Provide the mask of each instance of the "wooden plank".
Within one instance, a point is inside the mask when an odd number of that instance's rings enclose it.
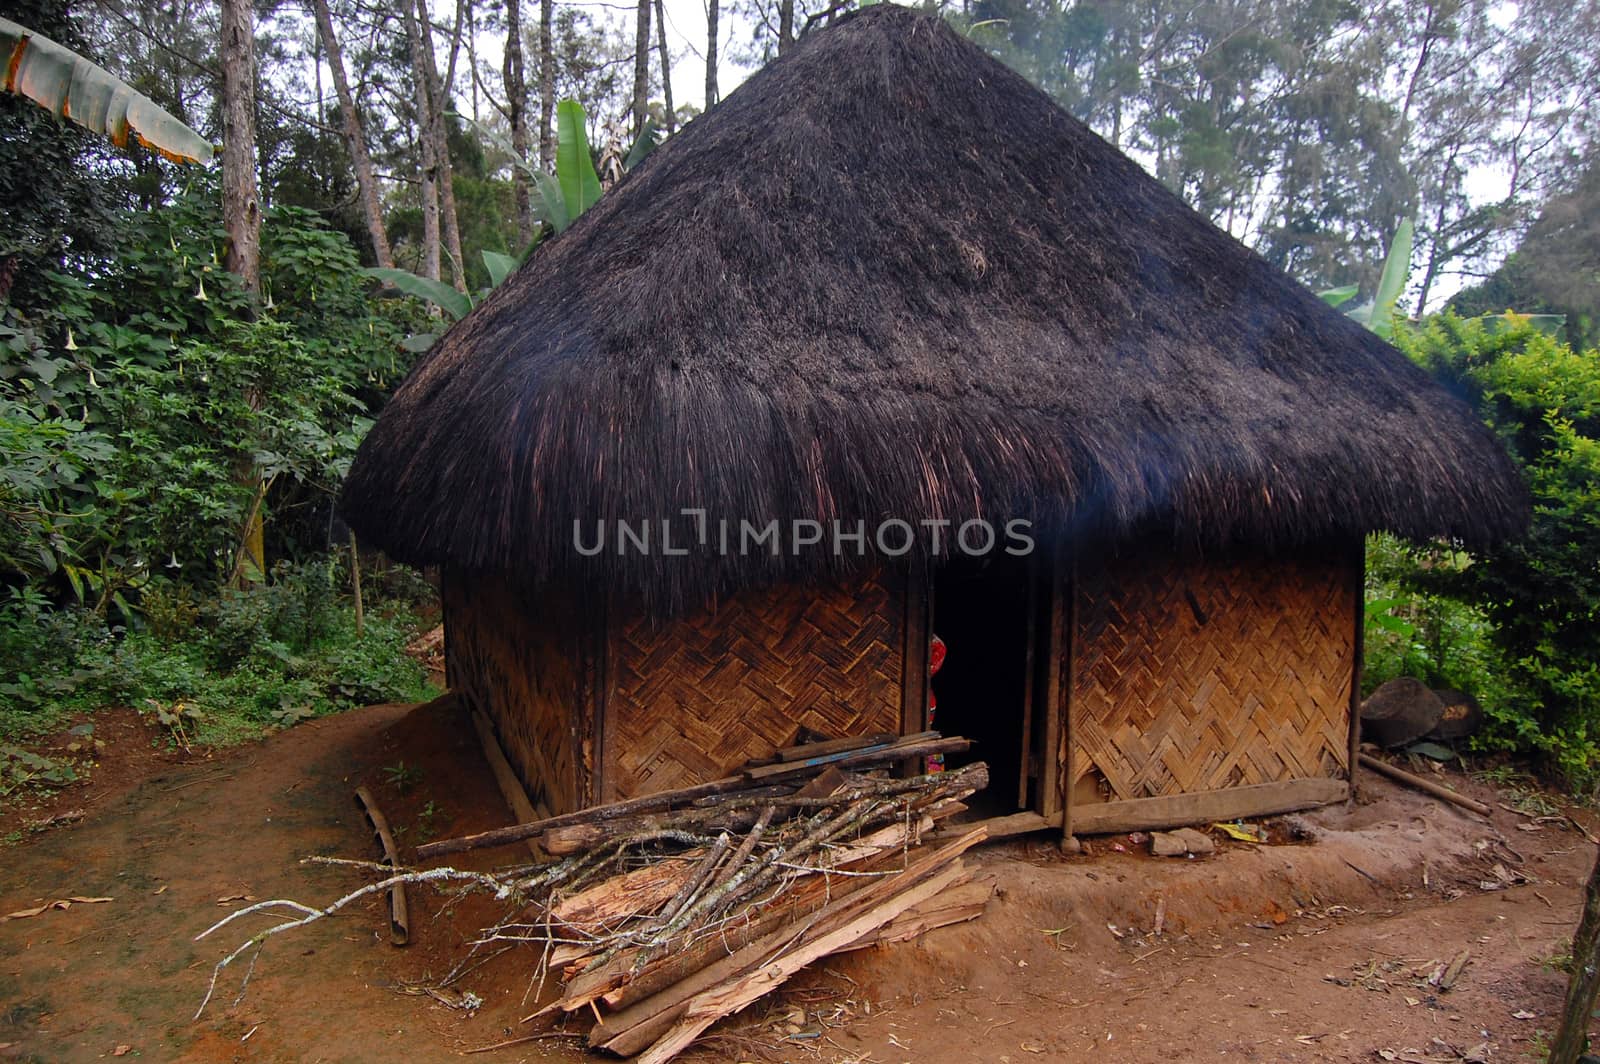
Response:
[[[1364,586],[1365,552],[1365,540],[1358,540],[1353,551],[1354,557],[1353,598],[1354,651],[1349,708],[1349,765],[1350,797],[1354,798],[1359,790],[1357,767],[1359,763],[1361,690],[1364,667],[1364,628],[1365,590]]]
[[[524,823],[540,819],[539,815],[505,757],[488,718],[479,710],[474,707],[471,711],[472,720],[479,737],[483,752],[502,794],[512,811],[516,822]],[[535,860],[542,861],[546,859],[546,855],[536,839],[528,838],[525,843]]]
[[[1293,780],[1196,793],[1079,805],[1072,810],[1072,831],[1077,834],[1100,834],[1134,830],[1171,827],[1284,813],[1345,800],[1350,794],[1347,780],[1322,778]]]
[[[798,761],[761,766],[745,770],[741,775],[748,780],[757,781],[791,775],[825,764],[838,764],[841,768],[888,762],[936,753],[963,752],[971,746],[971,740],[959,737],[941,738],[924,738],[938,733],[922,733],[895,742]]]
[[[1070,835],[1071,743],[1071,718],[1072,664],[1076,656],[1075,637],[1076,612],[1074,602],[1076,592],[1075,559],[1069,562],[1064,556],[1066,548],[1058,546],[1053,552],[1051,562],[1051,584],[1052,592],[1049,673],[1047,679],[1047,703],[1051,710],[1046,721],[1041,813],[1048,819],[1059,820],[1064,835]]]
[[[867,736],[851,736],[779,749],[772,757],[775,762],[803,761],[815,757],[858,750],[870,746],[886,745],[899,739],[901,735],[892,733],[880,733]]]
[[[994,817],[972,822],[953,825],[952,830],[963,830],[976,826],[985,828],[989,839],[1008,837],[1056,827],[1058,823],[1036,812],[1029,810],[1008,815]]]

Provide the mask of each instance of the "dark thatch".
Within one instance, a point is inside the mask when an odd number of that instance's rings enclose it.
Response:
[[[343,493],[342,510],[365,540],[406,561],[512,572],[532,585],[561,576],[674,604],[718,589],[821,574],[855,560],[816,549],[796,557],[691,555],[581,558],[573,548],[573,521],[661,519],[700,506],[713,520],[1033,518],[1059,535],[1157,530],[1194,543],[1280,547],[1383,530],[1483,544],[1513,534],[1526,519],[1525,492],[1512,464],[1473,413],[1397,352],[1219,230],[1021,78],[934,18],[880,4],[814,34],[679,133],[443,338],[405,382],[362,446]]]

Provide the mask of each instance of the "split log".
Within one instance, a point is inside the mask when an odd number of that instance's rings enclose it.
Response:
[[[715,1022],[740,1010],[784,984],[795,973],[816,960],[843,949],[917,905],[928,900],[965,873],[959,862],[925,880],[914,884],[877,905],[855,913],[854,918],[833,927],[815,939],[786,952],[748,974],[700,994],[687,1003],[681,1020],[637,1059],[637,1064],[664,1064],[678,1055]]]
[[[993,877],[981,880],[958,882],[928,902],[910,909],[876,931],[852,944],[846,951],[854,951],[872,946],[912,940],[934,929],[975,919],[983,914],[996,889]]]
[[[556,904],[550,912],[550,922],[580,933],[592,933],[615,926],[628,917],[651,912],[670,901],[692,876],[704,851],[695,850],[672,859],[659,861],[600,882]]]

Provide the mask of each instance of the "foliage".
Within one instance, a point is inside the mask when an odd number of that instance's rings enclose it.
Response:
[[[253,501],[253,486],[237,472],[254,466],[269,485],[267,504],[303,508],[308,499],[330,500],[387,384],[399,376],[397,320],[366,301],[353,248],[301,209],[270,211],[262,245],[267,304],[253,321],[244,312],[249,302],[232,277],[215,264],[222,237],[213,199],[202,189],[135,223],[113,268],[98,276],[53,275],[51,303],[31,309],[10,305],[0,316],[0,441],[11,460],[0,468],[0,567],[36,580],[56,580],[78,602],[100,612],[132,609],[128,594],[146,585],[155,570],[174,572],[206,590],[233,566],[235,530]],[[275,534],[309,545],[315,534],[280,521]]]
[[[1413,226],[1409,220],[1403,220],[1388,248],[1375,292],[1371,300],[1347,306],[1359,293],[1359,285],[1342,286],[1319,293],[1323,300],[1334,307],[1346,306],[1345,314],[1386,339],[1393,338],[1396,307],[1409,278],[1413,239]]]
[[[342,566],[326,562],[279,568],[270,584],[225,593],[200,605],[198,624],[178,636],[158,633],[153,626],[122,627],[84,609],[57,609],[23,592],[0,608],[0,674],[17,678],[0,686],[0,733],[14,738],[45,732],[70,713],[93,711],[107,705],[128,705],[150,714],[179,744],[229,742],[309,717],[376,702],[428,698],[425,671],[404,652],[416,624],[411,614],[368,615],[361,638],[355,635],[353,612],[336,587],[347,578]]]
[[[398,341],[419,317],[404,304],[371,301],[350,240],[302,208],[272,207],[263,230],[263,301],[257,307],[219,263],[223,238],[211,176],[201,174],[169,206],[125,220],[115,259],[68,264],[47,274],[26,299],[0,302],[0,578],[11,588],[0,613],[0,734],[11,739],[48,730],[65,714],[121,704],[148,713],[180,745],[226,741],[348,706],[425,695],[422,670],[403,653],[413,623],[408,609],[427,597],[387,572],[404,597],[388,606],[383,587],[369,589],[365,638],[356,639],[343,565],[344,533],[330,534],[331,504],[357,443],[406,365]],[[242,517],[257,500],[245,469],[261,472],[272,557],[283,559],[267,581],[243,591],[221,588],[234,566]],[[28,769],[13,757],[5,771]]]
[[[1592,790],[1600,781],[1600,572],[1594,561],[1600,554],[1600,352],[1575,352],[1533,324],[1514,315],[1499,324],[1444,315],[1396,335],[1406,353],[1470,400],[1523,467],[1535,507],[1528,536],[1470,561],[1422,556],[1399,581],[1425,596],[1415,611],[1433,610],[1433,650],[1404,652],[1423,655],[1395,667],[1477,690],[1492,723],[1483,744],[1543,754],[1573,785]]]
[[[544,237],[546,228],[555,235],[565,231],[581,214],[597,201],[603,192],[587,137],[585,111],[577,101],[568,99],[557,105],[557,146],[555,175],[543,171],[530,159],[519,158],[510,145],[487,128],[473,125],[534,181],[534,215],[541,225],[530,244],[522,253],[524,258],[535,250]],[[502,283],[518,265],[515,257],[485,249],[480,253],[490,284],[475,296],[459,291],[440,281],[397,268],[376,267],[365,270],[365,274],[433,305],[452,320],[460,320],[494,287]],[[625,171],[644,159],[657,142],[652,123],[647,122],[623,163]],[[409,338],[408,347],[424,350],[437,336],[431,331]]]

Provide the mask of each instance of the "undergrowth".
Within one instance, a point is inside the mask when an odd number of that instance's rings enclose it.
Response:
[[[425,672],[404,650],[420,624],[415,602],[404,598],[377,603],[367,614],[363,633],[357,637],[353,605],[339,591],[343,571],[336,563],[323,561],[297,566],[279,566],[270,583],[200,601],[184,586],[156,584],[146,593],[138,613],[113,619],[85,609],[61,609],[21,589],[0,607],[0,676],[13,677],[0,686],[0,735],[13,744],[50,732],[72,716],[114,706],[132,707],[162,724],[176,745],[224,746],[306,719],[376,702],[425,699],[429,694]]]

